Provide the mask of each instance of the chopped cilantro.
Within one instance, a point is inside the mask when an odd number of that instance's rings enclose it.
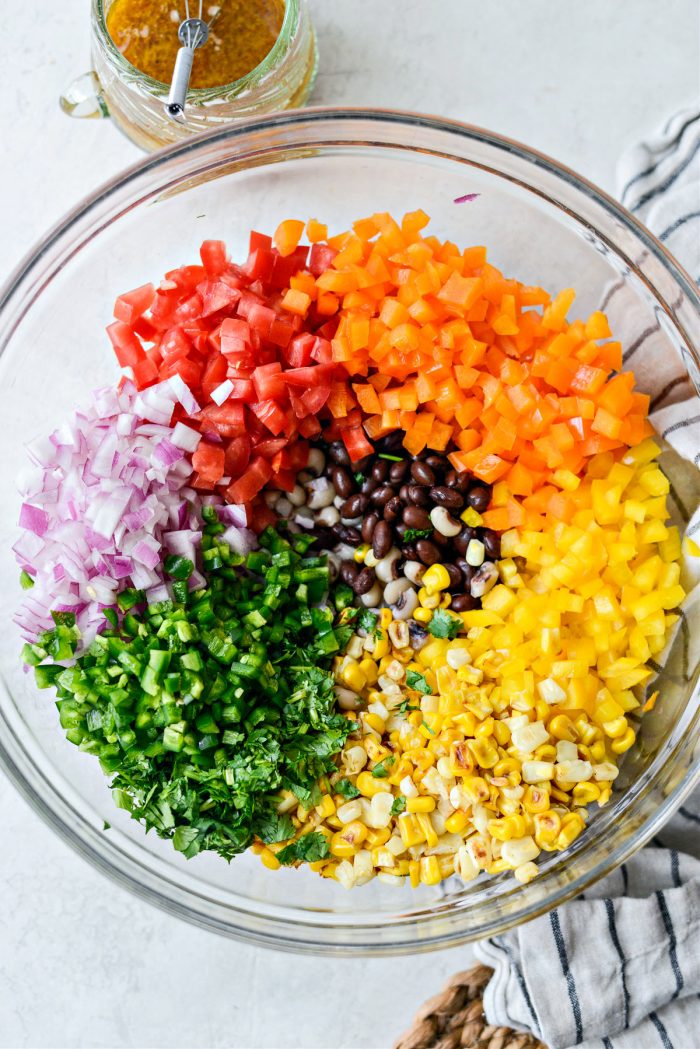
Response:
[[[409,699],[404,699],[397,709],[401,713],[406,713],[410,711],[415,711],[420,709],[420,706],[411,705]]]
[[[388,776],[390,768],[394,764],[396,759],[392,754],[375,765],[371,772],[372,776],[375,778],[384,778]]]
[[[350,782],[346,777],[337,782],[333,787],[334,792],[340,794],[346,799],[351,800],[361,795],[360,792],[355,785]]]
[[[382,631],[377,628],[377,624],[379,618],[377,614],[368,609],[363,609],[359,614],[357,621],[358,628],[366,630],[367,635],[372,634],[376,640],[381,640],[383,636]]]
[[[402,462],[404,457],[384,453],[380,453],[378,458],[394,462]]]
[[[293,864],[297,862],[313,862],[326,858],[330,853],[328,841],[324,835],[318,832],[311,832],[301,837],[276,853],[277,860],[284,865]]]
[[[402,541],[404,544],[412,542],[420,539],[429,537],[433,531],[433,527],[423,529],[407,528],[403,536]]]
[[[452,640],[458,633],[462,625],[461,620],[451,615],[444,609],[438,608],[434,612],[430,621],[427,625],[428,630],[434,637]]]
[[[408,687],[426,695],[432,695],[432,690],[425,677],[421,673],[412,670],[408,670],[406,676],[406,682]]]
[[[359,471],[354,473],[354,478],[357,484],[360,485],[362,484],[364,480],[364,476],[362,472]]]
[[[398,795],[394,800],[390,812],[391,815],[398,815],[404,811],[406,807],[406,798],[402,795]]]
[[[431,735],[435,734],[433,729],[423,720],[422,723],[422,727],[424,727]]]

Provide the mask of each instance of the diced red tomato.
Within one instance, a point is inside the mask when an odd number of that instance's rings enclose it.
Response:
[[[212,444],[205,440],[201,440],[192,457],[192,465],[202,479],[210,483],[216,484],[224,475],[225,461],[225,452],[223,446]]]
[[[246,434],[233,438],[226,444],[224,466],[226,475],[237,478],[241,475],[249,463],[251,450],[250,440]]]
[[[309,248],[299,247],[283,258],[266,235],[251,233],[248,261],[242,267],[229,262],[224,242],[211,240],[201,246],[202,265],[183,266],[168,272],[159,286],[145,285],[119,297],[109,335],[121,366],[131,370],[138,389],[179,374],[202,407],[195,417],[189,417],[181,405],[176,406],[172,419],[195,427],[205,436],[193,458],[192,485],[206,491],[221,490],[221,477],[231,477],[224,496],[246,505],[259,523],[257,494],[266,483],[291,491],[298,472],[308,463],[308,438],[318,436],[332,391],[339,404],[346,370],[335,371],[331,343],[339,321],[312,308],[305,317],[282,310],[281,303],[292,276],[306,272]],[[312,253],[313,266],[321,273],[337,254],[326,245],[317,245]],[[227,379],[233,387],[223,406],[212,401],[212,393]],[[349,411],[340,422],[354,429],[359,425],[362,413]],[[356,403],[351,393],[342,401],[349,408]]]
[[[132,367],[145,359],[145,354],[141,343],[128,324],[121,321],[115,321],[107,327],[107,332],[115,352],[118,361],[121,367]]]
[[[331,378],[334,370],[334,365],[320,365],[305,367],[290,369],[283,373],[285,381],[291,385],[307,388],[319,385],[330,385]]]
[[[264,248],[260,248],[251,251],[245,264],[243,269],[247,276],[253,281],[260,280],[266,283],[270,280],[274,268],[275,256],[271,251]]]
[[[150,307],[155,297],[155,287],[151,282],[121,295],[116,300],[113,313],[116,319],[132,326]]]
[[[312,358],[312,352],[316,341],[314,336],[309,333],[304,333],[295,336],[288,345],[285,350],[285,358],[292,369],[310,365]]]
[[[271,251],[272,247],[272,240],[271,236],[255,231],[251,231],[249,238],[249,253],[253,253],[255,251],[260,249],[264,250]]]
[[[272,477],[272,468],[268,460],[261,456],[256,456],[242,475],[225,490],[227,501],[234,503],[249,503],[261,491],[264,486]]]
[[[202,243],[200,250],[200,255],[204,268],[209,276],[215,276],[221,273],[226,269],[227,262],[225,242],[218,240],[207,240]]]
[[[181,328],[176,326],[167,330],[164,335],[160,343],[160,350],[163,360],[170,362],[188,356],[192,349],[192,344]]]
[[[312,245],[310,253],[308,267],[311,273],[315,276],[319,276],[330,267],[338,252],[327,244],[317,243]]]
[[[285,414],[276,401],[270,399],[252,403],[249,407],[272,434],[277,435],[284,430],[287,420]]]
[[[236,303],[241,298],[241,291],[222,281],[206,281],[197,288],[202,298],[202,316],[206,317],[229,307]]]

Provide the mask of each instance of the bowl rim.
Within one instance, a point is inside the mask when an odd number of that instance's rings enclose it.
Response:
[[[139,177],[151,174],[189,154],[199,155],[220,142],[230,142],[235,155],[235,144],[260,132],[282,131],[310,125],[321,128],[332,122],[359,121],[446,133],[502,150],[545,171],[583,193],[641,241],[685,294],[693,313],[700,318],[700,293],[692,279],[667,248],[631,212],[595,184],[543,153],[513,139],[465,122],[398,109],[320,106],[246,119],[190,138],[143,157],[97,187],[54,224],[21,259],[0,289],[0,354],[30,308],[34,297],[84,244],[85,238],[45,276],[40,264],[71,229]],[[389,924],[360,922],[360,929],[403,930],[403,934],[384,944],[355,942],[350,925],[266,917],[229,906],[228,915],[245,914],[246,920],[233,926],[205,907],[195,910],[190,901],[197,894],[170,881],[171,894],[167,896],[158,890],[163,880],[149,870],[141,881],[135,874],[145,869],[131,856],[120,869],[112,857],[89,839],[97,834],[81,816],[80,832],[70,801],[54,792],[56,802],[53,806],[34,789],[24,770],[35,763],[0,709],[0,721],[9,731],[0,735],[0,767],[43,820],[85,858],[114,881],[178,917],[252,944],[297,952],[351,954],[391,954],[451,947],[475,938],[475,933],[459,921],[459,908],[455,908],[448,923],[444,914],[441,930],[432,932],[424,927],[439,913],[435,909],[418,915],[410,911]],[[565,902],[620,865],[652,837],[700,780],[700,752],[681,783],[675,785],[652,815],[592,869],[559,886],[543,901],[522,905],[515,923],[529,920]],[[494,935],[515,924],[511,916],[493,920],[478,931],[481,936]],[[700,366],[696,347],[678,319],[677,330],[684,336]],[[337,931],[347,934],[341,943]],[[325,941],[319,933],[331,933]]]

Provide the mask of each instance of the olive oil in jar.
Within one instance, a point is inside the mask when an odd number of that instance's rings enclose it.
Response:
[[[281,30],[285,12],[285,0],[212,0],[209,4],[205,1],[203,16],[208,22],[213,22],[207,43],[195,52],[190,87],[195,89],[212,88],[232,83],[249,73],[269,54]],[[153,79],[165,84],[169,83],[179,47],[178,28],[184,16],[184,0],[112,0],[107,12],[107,29],[115,45],[131,65]]]

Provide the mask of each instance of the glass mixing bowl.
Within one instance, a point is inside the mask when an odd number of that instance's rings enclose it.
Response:
[[[653,835],[700,777],[698,685],[683,669],[682,634],[666,661],[662,701],[643,720],[639,743],[628,754],[611,804],[593,814],[589,826],[565,854],[544,854],[540,876],[523,888],[508,874],[466,886],[456,880],[415,891],[374,882],[353,892],[305,871],[268,872],[252,854],[239,857],[230,865],[210,854],[189,861],[113,806],[107,781],[95,761],[65,742],[50,693],[38,692],[19,664],[19,638],[9,622],[20,596],[12,554],[20,498],[12,494],[26,441],[53,428],[97,386],[116,382],[117,370],[104,332],[116,294],[154,278],[173,266],[195,259],[202,238],[224,238],[234,257],[244,257],[250,228],[272,231],[283,217],[317,217],[338,231],[358,217],[383,209],[398,214],[422,206],[432,217],[432,231],[461,244],[488,244],[492,261],[508,273],[552,290],[571,285],[579,290],[574,312],[584,316],[612,294],[623,305],[627,343],[653,328],[658,354],[679,356],[700,390],[700,304],[696,288],[663,246],[615,202],[576,175],[526,147],[479,129],[439,119],[382,111],[309,110],[240,123],[149,156],[101,188],[64,219],[20,266],[2,293],[0,374],[3,412],[0,598],[5,626],[1,636],[0,759],[7,773],[38,813],[85,857],[121,884],[175,914],[230,936],[283,949],[344,953],[404,953],[452,945],[501,931],[565,901],[620,864]],[[690,636],[700,631],[698,602],[687,614]],[[454,204],[454,198],[467,193],[481,194],[474,203]]]

